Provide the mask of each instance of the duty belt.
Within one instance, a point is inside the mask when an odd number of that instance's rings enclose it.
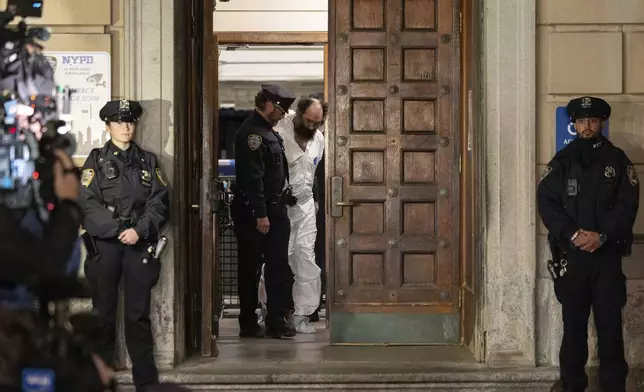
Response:
[[[278,204],[283,202],[282,198],[283,196],[283,192],[279,192],[281,193],[271,193],[265,194],[265,201],[274,205]],[[237,190],[235,194],[235,196],[240,198],[242,200],[247,204],[250,202],[248,195],[245,191],[241,190]]]

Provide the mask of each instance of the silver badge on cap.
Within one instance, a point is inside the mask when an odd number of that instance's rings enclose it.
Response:
[[[590,97],[584,97],[582,100],[581,107],[585,109],[587,109],[591,107],[592,105],[592,101]]]
[[[119,106],[119,112],[128,111],[130,111],[130,108],[129,101],[124,99],[120,101]]]

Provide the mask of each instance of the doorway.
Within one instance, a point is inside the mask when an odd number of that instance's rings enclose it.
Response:
[[[326,77],[326,33],[279,34],[233,33],[218,32],[216,36],[219,43],[219,142],[219,178],[226,190],[234,187],[234,138],[239,127],[254,110],[254,99],[262,84],[278,84],[294,94],[299,98],[319,93],[324,94]],[[230,197],[224,197],[224,201],[219,203],[218,220],[219,291],[219,301],[215,306],[215,313],[218,317],[218,341],[221,349],[226,350],[226,345],[239,343],[237,318],[239,311],[239,301],[237,293],[237,245],[230,213]],[[325,320],[326,311],[323,300],[317,315],[321,316],[314,325],[318,331],[315,336],[304,338],[298,337],[295,341],[315,341],[328,342]],[[261,303],[257,308],[260,324],[263,319]],[[322,256],[321,271],[325,270]],[[291,112],[295,108],[296,102],[291,107]]]
[[[469,58],[476,54],[476,26],[477,1],[343,1],[330,2],[329,21],[328,74],[324,79],[324,91],[331,108],[326,137],[326,209],[327,299],[330,333],[327,341],[334,345],[378,345],[387,344],[468,346],[480,361],[483,338],[476,335],[478,287],[476,261],[481,257],[476,243],[478,231],[479,157],[476,143],[476,70]],[[264,49],[268,46],[324,44],[319,38],[327,33],[317,33],[318,40],[306,43],[306,33],[216,33],[216,38],[223,47],[241,51]],[[212,312],[217,324],[226,320],[225,280],[216,275],[224,271],[220,265],[210,278],[216,286]],[[219,232],[218,253],[225,249],[223,232]],[[220,329],[218,337],[235,334]],[[220,157],[230,158],[228,146]]]

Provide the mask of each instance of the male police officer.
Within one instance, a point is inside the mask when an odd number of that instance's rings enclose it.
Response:
[[[284,116],[295,99],[294,95],[277,85],[263,85],[255,100],[256,111],[243,123],[238,132],[235,144],[236,170],[236,189],[232,207],[232,213],[238,245],[238,288],[240,300],[240,311],[239,320],[241,337],[263,337],[263,332],[257,323],[258,287],[259,273],[263,256],[267,299],[266,333],[275,338],[292,337],[296,333],[286,320],[288,311],[292,305],[291,293],[293,282],[293,275],[288,264],[288,250],[290,227],[286,205],[288,192],[284,191],[288,180],[288,172],[282,138],[272,129]]]
[[[549,263],[549,269],[554,281],[555,294],[562,307],[564,331],[560,352],[560,380],[551,391],[584,391],[588,382],[585,370],[588,353],[587,339],[588,319],[592,306],[598,335],[600,366],[599,374],[601,389],[606,392],[624,392],[628,366],[625,360],[622,330],[622,310],[627,300],[625,277],[622,271],[622,256],[629,254],[633,236],[632,229],[638,208],[639,194],[639,181],[633,165],[624,152],[616,147],[601,135],[602,124],[610,117],[611,108],[604,100],[591,96],[571,100],[566,109],[577,132],[577,138],[557,154],[542,174],[538,190],[538,203],[540,214],[549,233],[549,240],[553,255],[553,262]]]
[[[137,122],[142,113],[140,104],[134,101],[123,100],[108,102],[99,113],[106,126],[111,138],[102,148],[92,150],[83,167],[81,179],[81,200],[85,215],[84,227],[95,241],[99,257],[86,260],[86,276],[95,286],[93,304],[102,319],[101,331],[102,337],[97,350],[107,364],[112,365],[114,360],[116,318],[119,283],[122,275],[124,279],[125,327],[126,344],[132,361],[133,380],[138,392],[147,386],[158,382],[158,375],[153,356],[153,340],[149,318],[151,290],[158,280],[160,269],[160,262],[150,255],[149,247],[156,243],[161,226],[166,221],[168,205],[168,189],[159,169],[155,155],[140,148],[133,140]]]

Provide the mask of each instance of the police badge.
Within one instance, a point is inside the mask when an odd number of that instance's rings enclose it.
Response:
[[[262,137],[256,134],[250,134],[248,137],[248,144],[249,148],[253,151],[257,150],[260,146],[262,142]]]
[[[616,176],[616,172],[614,168],[610,166],[606,166],[605,169],[605,177],[608,178],[613,178]]]
[[[637,186],[639,182],[637,174],[633,166],[628,166],[627,168],[627,172],[629,180],[629,181],[633,187],[636,187]]]
[[[591,108],[592,105],[592,101],[590,97],[585,97],[582,99],[581,106],[582,108],[586,109]]]
[[[130,108],[129,101],[124,99],[120,101],[119,106],[119,112],[129,112],[130,110]]]

